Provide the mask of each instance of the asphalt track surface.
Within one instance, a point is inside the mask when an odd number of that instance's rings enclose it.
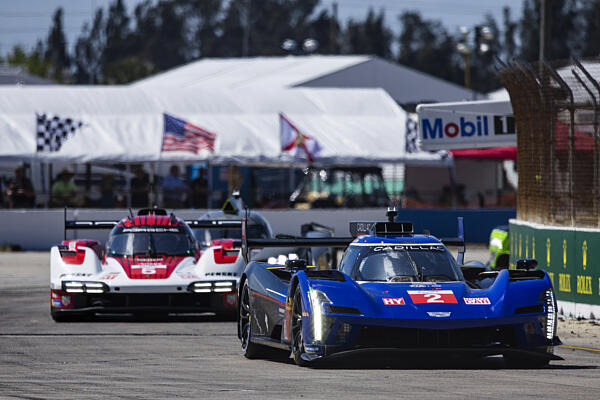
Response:
[[[48,253],[0,253],[0,398],[56,399],[137,398],[255,399],[424,398],[430,399],[469,398],[502,399],[522,398],[600,399],[600,351],[561,347],[556,352],[566,360],[551,363],[550,367],[528,370],[506,368],[499,356],[472,362],[449,360],[343,360],[334,365],[318,369],[299,368],[290,361],[247,360],[241,355],[234,322],[218,321],[209,316],[190,318],[173,318],[158,321],[107,318],[95,322],[54,323],[49,316]]]

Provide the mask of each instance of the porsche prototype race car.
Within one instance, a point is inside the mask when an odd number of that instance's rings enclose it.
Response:
[[[286,239],[282,241],[244,238],[242,243],[244,255],[250,248],[289,245],[306,246],[347,247],[337,269],[321,270],[309,266],[302,260],[288,260],[284,266],[250,261],[240,280],[238,332],[244,355],[248,358],[272,357],[277,350],[287,357],[291,354],[298,365],[307,366],[324,359],[351,353],[376,352],[407,354],[424,353],[435,356],[439,353],[469,356],[503,355],[508,365],[540,366],[561,358],[553,354],[553,346],[560,344],[556,331],[556,303],[551,281],[546,272],[537,269],[536,260],[519,260],[517,270],[487,271],[485,267],[462,266],[464,255],[463,218],[459,218],[459,238],[439,240],[433,236],[413,233],[412,223],[394,222],[396,211],[388,211],[388,222],[350,222],[351,238]],[[445,245],[456,245],[460,247],[456,261]]]
[[[141,209],[136,217],[132,215],[119,221],[81,221],[67,220],[65,210],[65,230],[82,229],[112,229],[103,250],[98,240],[65,240],[59,245],[51,247],[51,317],[57,321],[71,320],[98,313],[196,313],[209,311],[226,315],[235,315],[237,308],[236,285],[240,275],[230,272],[217,274],[203,263],[203,254],[193,234],[192,229],[241,229],[240,221],[222,220],[185,221],[167,213],[164,209]],[[210,247],[210,255],[217,265],[219,260],[229,261],[233,257],[234,263],[237,256],[223,255],[226,250],[223,245]],[[243,264],[235,268],[241,271]]]

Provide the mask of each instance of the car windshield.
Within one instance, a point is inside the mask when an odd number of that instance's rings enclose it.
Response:
[[[391,245],[369,246],[350,246],[346,252],[339,268],[357,281],[377,281],[410,282],[424,281],[428,282],[445,281],[455,281],[462,280],[462,276],[454,259],[449,251],[442,245]]]
[[[193,249],[192,244],[189,238],[186,234],[169,232],[170,233],[124,233],[114,234],[110,239],[107,245],[108,255],[112,256],[119,255],[133,256],[139,254],[147,254],[151,255],[155,254],[171,256],[191,255]]]
[[[196,237],[201,243],[208,244],[213,240],[218,239],[241,239],[241,229],[233,229],[201,229],[196,232]],[[269,238],[269,233],[266,227],[261,224],[249,224],[247,227],[247,238],[262,239]]]

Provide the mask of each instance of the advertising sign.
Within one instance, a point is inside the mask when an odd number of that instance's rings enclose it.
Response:
[[[506,101],[475,101],[471,102],[449,103],[439,103],[427,105],[419,105],[417,109],[419,124],[419,133],[422,150],[439,150],[484,148],[504,146],[516,146],[516,131],[515,122],[510,102]]]

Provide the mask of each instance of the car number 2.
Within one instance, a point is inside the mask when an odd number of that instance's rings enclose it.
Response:
[[[435,304],[444,303],[457,304],[457,301],[452,290],[408,290],[407,292],[410,296],[413,303],[416,304],[426,304],[424,303]]]
[[[441,295],[432,293],[430,294],[425,294],[424,297],[427,298],[427,303],[444,303],[444,300],[443,300]]]

